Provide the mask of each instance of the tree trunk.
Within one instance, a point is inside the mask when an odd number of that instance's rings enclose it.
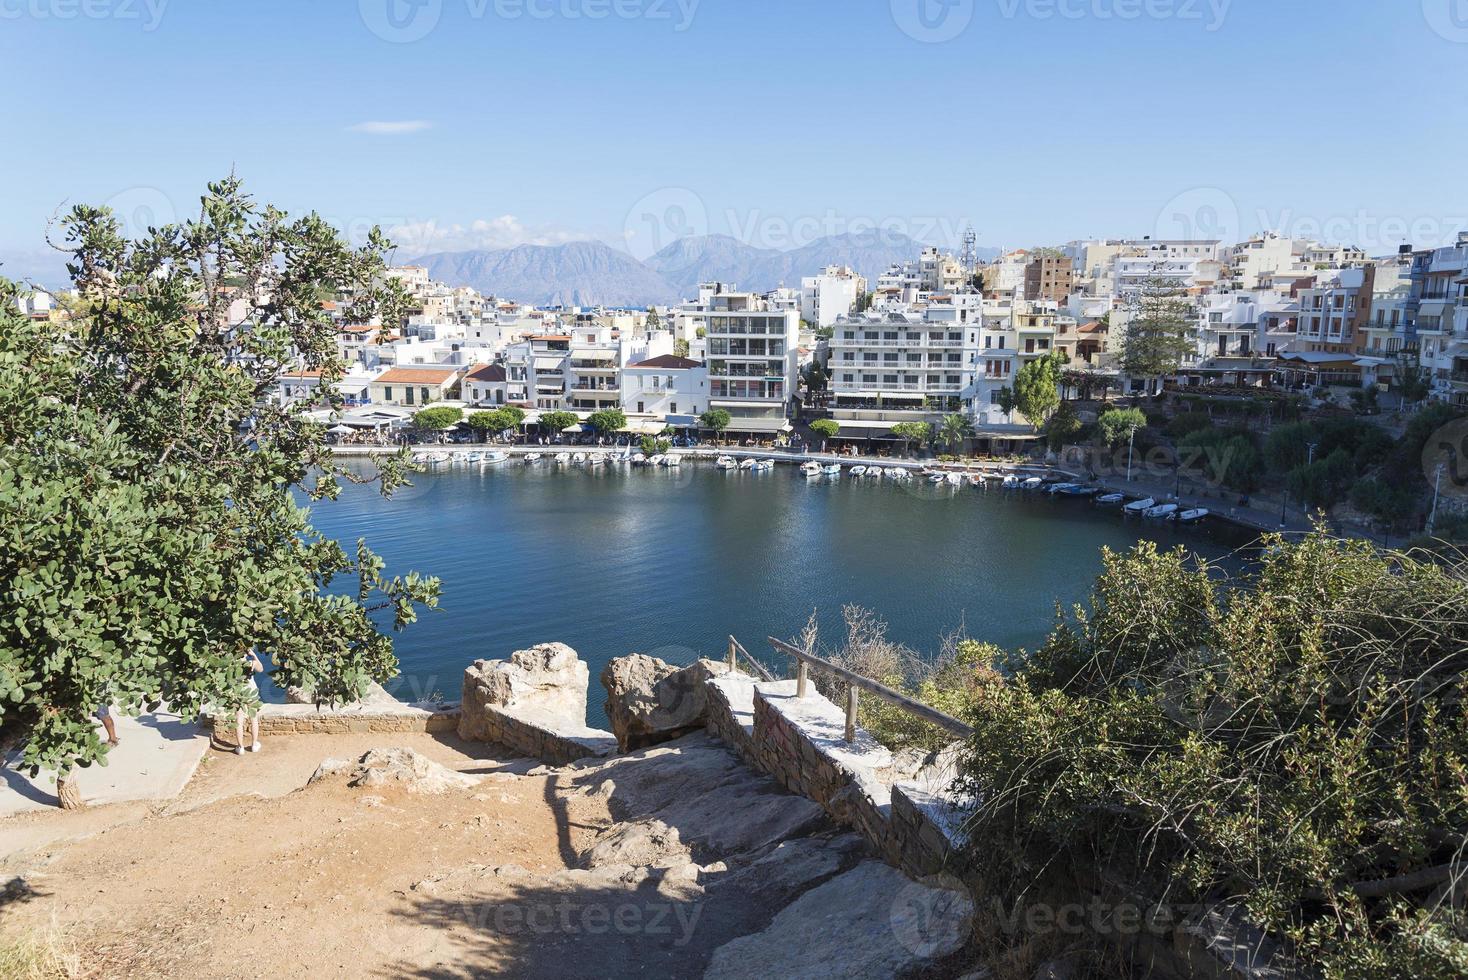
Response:
[[[73,772],[69,770],[58,775],[57,782],[57,792],[61,808],[67,810],[77,810],[86,808],[86,804],[82,797]]]

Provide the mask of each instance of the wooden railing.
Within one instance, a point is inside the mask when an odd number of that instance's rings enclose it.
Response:
[[[772,682],[776,679],[771,672],[759,661],[750,654],[736,638],[731,635],[728,638],[728,665],[731,670],[737,671],[739,667],[738,657],[741,653],[749,665],[764,681]]]
[[[974,735],[974,730],[961,721],[911,698],[876,681],[846,669],[788,643],[769,637],[768,641],[777,652],[784,654],[797,661],[797,698],[805,698],[809,688],[808,667],[812,665],[847,682],[847,697],[845,727],[845,740],[850,744],[855,738],[860,691],[865,691],[950,734],[966,739]]]

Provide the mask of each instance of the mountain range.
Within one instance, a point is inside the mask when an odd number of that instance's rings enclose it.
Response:
[[[642,262],[601,242],[589,241],[553,246],[522,245],[509,248],[436,253],[411,260],[408,264],[425,266],[433,279],[453,285],[469,285],[484,293],[537,305],[601,305],[616,307],[674,303],[695,296],[699,282],[722,281],[751,291],[767,291],[782,285],[798,287],[803,276],[818,274],[827,265],[849,265],[872,283],[894,263],[916,259],[925,245],[907,236],[885,230],[825,237],[791,250],[755,247],[727,235],[688,236],[672,243]]]

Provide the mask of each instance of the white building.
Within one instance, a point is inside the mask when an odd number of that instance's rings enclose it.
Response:
[[[853,313],[859,299],[866,290],[866,279],[845,266],[827,266],[820,275],[803,278],[801,292],[801,318],[818,327],[826,327],[835,323],[839,318]]]
[[[670,417],[695,417],[709,410],[709,379],[707,366],[699,361],[670,354],[663,354],[627,364],[622,371],[621,406],[625,414]]]
[[[735,433],[770,434],[787,430],[791,400],[796,392],[799,357],[798,347],[800,318],[797,310],[772,311],[765,300],[757,295],[723,290],[701,295],[700,305],[707,299],[707,306],[699,312],[706,322],[707,364],[710,388],[709,407],[728,411],[734,419],[728,430]]]

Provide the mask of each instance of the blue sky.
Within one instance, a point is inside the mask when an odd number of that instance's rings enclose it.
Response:
[[[781,247],[876,224],[947,244],[971,222],[983,245],[1013,247],[1088,237],[1195,232],[1233,238],[1266,227],[1336,238],[1389,252],[1402,240],[1430,246],[1468,223],[1463,161],[1468,158],[1468,0],[477,0],[0,0],[0,63],[7,137],[0,148],[0,249],[12,255],[39,247],[48,218],[66,201],[112,202],[134,218],[188,211],[205,181],[236,168],[256,194],[291,210],[315,209],[352,230],[381,222],[413,249],[600,238],[644,255],[683,231],[732,233],[761,246]]]

